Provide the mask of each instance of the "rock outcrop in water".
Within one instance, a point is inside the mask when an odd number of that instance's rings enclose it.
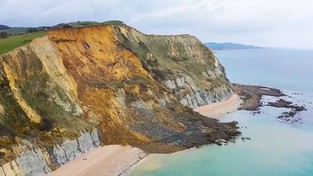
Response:
[[[265,106],[269,106],[277,108],[284,108],[287,110],[283,112],[282,111],[281,115],[277,116],[277,118],[286,122],[292,123],[296,123],[301,121],[301,118],[297,117],[298,113],[302,111],[306,111],[305,105],[300,105],[294,102],[286,100],[286,98],[290,98],[290,96],[289,95],[285,95],[281,90],[275,88],[271,88],[262,86],[244,85],[237,84],[233,84],[234,90],[238,95],[240,95],[244,102],[241,108],[244,110],[246,110],[250,111],[254,114],[261,114],[260,107]],[[263,102],[262,97],[264,96],[269,96],[273,98],[275,97],[275,99],[267,102]]]
[[[81,28],[61,29],[48,31],[46,36],[37,39],[0,57],[0,174],[41,175],[49,172],[80,155],[102,144],[128,144],[139,147],[149,152],[172,152],[203,144],[213,143],[218,139],[230,140],[238,134],[235,123],[221,123],[217,120],[204,117],[197,113],[193,112],[191,108],[223,100],[229,97],[232,93],[232,87],[227,79],[222,66],[209,49],[204,46],[194,37],[188,35],[170,36],[145,35],[125,25],[106,25]]]

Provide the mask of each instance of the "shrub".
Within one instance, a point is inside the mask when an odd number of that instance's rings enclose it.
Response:
[[[5,38],[9,37],[9,35],[6,31],[2,31],[1,33],[0,31],[0,38]]]
[[[39,30],[36,28],[31,28],[27,29],[26,33],[38,32]]]

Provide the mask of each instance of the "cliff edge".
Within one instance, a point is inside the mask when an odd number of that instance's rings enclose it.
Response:
[[[238,133],[235,122],[231,123],[221,123],[215,119],[207,118],[195,112],[191,108],[225,100],[233,94],[232,87],[225,74],[224,69],[212,52],[193,36],[187,35],[169,36],[147,35],[125,25],[102,25],[80,28],[59,29],[48,31],[46,36],[35,39],[28,44],[0,56],[0,165],[0,173],[14,173],[18,175],[41,175],[57,168],[81,154],[101,145],[112,144],[127,144],[141,148],[149,152],[172,152],[200,145],[213,143],[218,139],[232,140]]]

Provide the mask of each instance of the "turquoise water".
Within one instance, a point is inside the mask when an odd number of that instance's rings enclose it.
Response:
[[[279,88],[283,90],[287,90],[299,92],[313,92],[313,50],[297,50],[275,49],[253,49],[249,50],[233,50],[217,52],[216,55],[226,69],[227,76],[231,82],[238,83],[258,85],[265,85]]]
[[[285,109],[280,109],[269,107],[262,107],[263,113],[253,116],[250,112],[244,111],[239,111],[221,117],[221,121],[230,121],[235,120],[239,122],[243,137],[250,137],[251,140],[242,140],[239,138],[236,142],[221,146],[213,145],[208,145],[200,148],[196,148],[168,155],[151,155],[134,169],[129,175],[134,176],[211,176],[313,176],[313,103],[313,83],[310,78],[313,74],[313,55],[313,51],[304,51],[288,50],[267,49],[263,50],[255,50],[223,51],[216,54],[225,67],[229,78],[233,82],[271,86],[285,89],[286,93],[291,95],[294,102],[306,105],[308,111],[299,113],[299,117],[303,119],[303,123],[291,124],[281,122],[274,117],[281,113]],[[301,92],[301,94],[295,94],[292,92]]]

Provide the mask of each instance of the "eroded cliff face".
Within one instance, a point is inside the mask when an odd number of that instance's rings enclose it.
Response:
[[[24,175],[35,176],[40,176],[45,175],[49,173],[53,170],[59,167],[81,155],[91,150],[100,146],[100,140],[96,129],[92,130],[94,131],[81,133],[79,138],[71,140],[65,139],[62,143],[58,144],[53,147],[45,147],[39,146],[33,143],[28,140],[17,138],[18,145],[14,145],[11,149],[15,154],[19,153],[16,158],[6,163],[1,165],[0,170],[0,176],[20,176]]]
[[[161,36],[145,35],[127,26],[100,26],[66,29],[49,31],[45,37],[39,38],[26,45],[0,57],[0,165],[0,173],[14,172],[26,175],[42,175],[60,166],[87,151],[102,144],[128,144],[139,147],[149,152],[171,152],[203,144],[212,143],[218,139],[231,139],[238,134],[235,123],[221,123],[214,119],[206,118],[192,111],[191,107],[195,107],[226,99],[232,94],[232,89],[225,75],[223,68],[211,52],[195,38],[187,35],[179,36]],[[33,160],[39,160],[40,164],[30,166]]]
[[[168,88],[171,89],[182,104],[192,108],[224,100],[230,97],[233,93],[232,88],[225,74],[223,67],[213,53],[196,38],[189,35],[163,36],[157,35],[148,35],[140,33],[136,29],[125,26],[117,26],[114,29],[119,41],[127,48],[134,52],[140,59],[145,69],[149,71],[153,77]]]

